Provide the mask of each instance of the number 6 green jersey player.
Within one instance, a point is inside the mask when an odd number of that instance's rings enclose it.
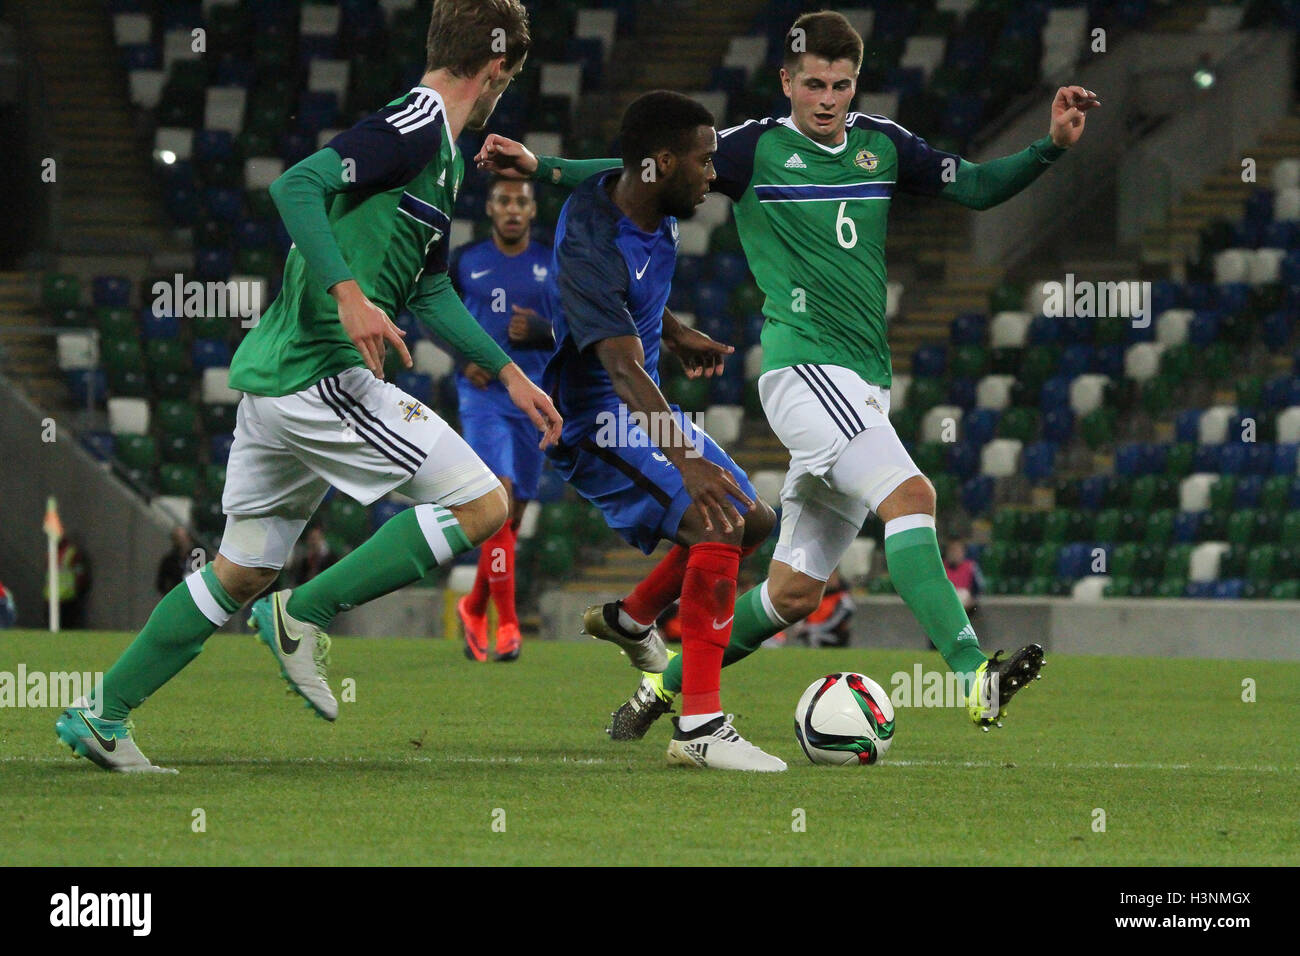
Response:
[[[885,243],[887,211],[894,192],[938,196],[977,209],[990,208],[1026,188],[1082,134],[1086,111],[1099,103],[1082,87],[1061,88],[1052,103],[1050,133],[1018,153],[978,165],[937,149],[885,117],[849,112],[863,53],[862,40],[842,15],[825,11],[801,16],[786,36],[782,84],[792,108],[788,117],[753,120],[719,133],[713,188],[735,200],[735,219],[749,265],[765,297],[760,396],[772,429],[791,453],[790,469],[781,494],[781,532],[767,581],[739,598],[724,666],[748,655],[768,637],[809,614],[820,602],[826,581],[873,510],[885,524],[885,552],[893,583],[951,669],[965,678],[969,716],[985,729],[998,721],[1009,698],[1039,673],[1043,649],[1032,643],[1009,657],[988,659],[944,570],[935,531],[936,492],[911,459],[888,420],[892,374],[887,337]],[[615,712],[611,736],[637,739],[670,704],[681,678],[675,659],[663,676],[646,674],[636,694]],[[478,158],[480,166],[533,174],[537,179],[570,183],[605,161],[538,160],[511,141],[490,137]]]

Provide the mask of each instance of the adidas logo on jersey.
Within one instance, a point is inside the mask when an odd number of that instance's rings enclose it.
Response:
[[[801,159],[797,153],[793,153],[787,160],[784,165],[785,168],[790,169],[806,169],[807,167],[805,162]]]

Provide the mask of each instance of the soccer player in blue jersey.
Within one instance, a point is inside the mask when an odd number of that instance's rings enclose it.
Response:
[[[679,218],[691,217],[715,178],[711,158],[717,142],[709,111],[678,92],[658,91],[641,96],[627,108],[621,124],[622,167],[596,174],[579,185],[562,210],[556,230],[552,276],[547,281],[547,315],[554,321],[557,346],[542,380],[565,420],[560,442],[547,452],[565,478],[601,511],[609,525],[648,555],[663,538],[676,542],[687,553],[681,600],[683,680],[682,712],[668,750],[668,761],[685,766],[780,772],[786,764],[744,740],[725,717],[720,702],[720,671],[735,609],[735,588],[742,548],[763,541],[775,522],[773,511],[759,499],[746,475],[707,435],[667,402],[659,389],[658,370],[661,345],[676,353],[690,371],[703,363],[716,370],[727,347],[682,326],[666,309],[676,257]],[[589,633],[622,645],[637,668],[663,671],[669,662],[661,640],[652,628],[633,634],[619,618],[617,603],[590,608],[584,622]]]
[[[464,630],[465,656],[478,661],[487,660],[487,608],[489,597],[496,606],[498,620],[494,661],[513,661],[519,657],[521,641],[515,604],[515,554],[517,533],[525,504],[536,497],[543,458],[531,420],[515,406],[506,390],[489,371],[470,361],[458,371],[459,412],[463,437],[501,482],[509,497],[510,519],[482,546],[473,590],[459,601],[456,608]],[[531,238],[531,227],[537,211],[532,182],[497,178],[490,185],[486,207],[493,231],[487,239],[461,247],[454,253],[450,273],[464,304],[486,331],[531,380],[538,383],[555,343],[551,325],[538,313],[551,263],[551,248]]]

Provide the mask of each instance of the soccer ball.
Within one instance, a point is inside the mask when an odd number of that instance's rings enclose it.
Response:
[[[892,703],[883,688],[870,678],[858,673],[846,672],[826,675],[812,683],[800,698],[795,711],[795,734],[805,753],[813,764],[840,765],[866,765],[875,763],[889,749],[895,730],[895,717]]]

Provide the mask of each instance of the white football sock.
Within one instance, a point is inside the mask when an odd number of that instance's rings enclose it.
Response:
[[[721,711],[718,712],[699,715],[687,715],[679,718],[678,727],[682,732],[688,733],[697,729],[701,726],[723,715]]]

